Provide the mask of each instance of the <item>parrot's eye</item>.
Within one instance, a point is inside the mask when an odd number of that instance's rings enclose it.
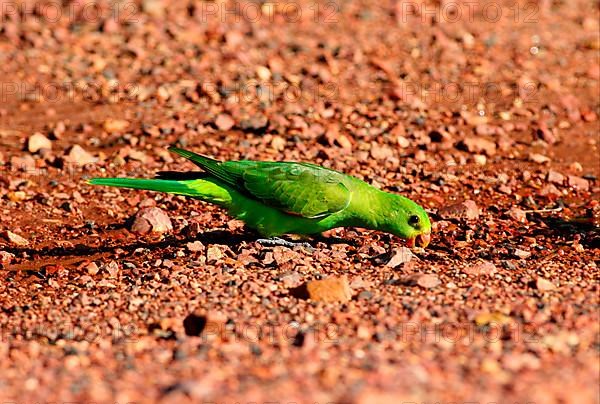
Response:
[[[416,227],[418,226],[420,222],[420,218],[416,215],[412,215],[411,217],[410,215],[408,222],[411,226]]]

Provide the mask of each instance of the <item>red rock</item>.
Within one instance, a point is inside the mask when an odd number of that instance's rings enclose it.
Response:
[[[31,171],[36,169],[36,163],[34,159],[31,155],[27,154],[22,156],[11,156],[10,161],[10,166],[14,169],[25,171]]]
[[[410,262],[414,258],[414,254],[412,252],[410,248],[405,247],[401,247],[394,250],[393,254],[390,259],[386,264],[386,266],[393,268],[405,263]]]
[[[417,394],[411,394],[404,391],[398,392],[383,391],[372,388],[368,388],[360,392],[360,393],[356,399],[356,404],[387,404],[410,403],[422,402],[423,398]]]
[[[582,111],[582,117],[584,121],[589,122],[593,122],[597,121],[598,117],[598,115],[594,111],[587,109],[584,111]]]
[[[545,122],[541,122],[538,129],[536,131],[536,135],[547,143],[551,145],[556,143],[557,141],[557,137],[552,130],[548,128],[547,124]]]
[[[486,261],[464,268],[462,271],[468,275],[477,276],[485,275],[490,276],[497,272],[497,268],[493,263],[488,261]]]
[[[70,150],[66,157],[66,161],[74,164],[81,165],[91,164],[96,163],[98,159],[86,151],[79,145],[73,145]]]
[[[443,219],[462,219],[473,220],[478,218],[480,214],[480,210],[475,202],[471,200],[467,200],[462,202],[454,204],[441,208],[438,213]]]
[[[12,244],[14,245],[21,246],[25,246],[29,245],[29,241],[19,235],[8,230],[7,230],[2,233],[4,238]]]
[[[114,33],[119,31],[120,27],[120,26],[114,18],[109,18],[105,20],[103,24],[102,29],[104,33]]]
[[[504,368],[511,371],[516,372],[523,369],[529,369],[534,370],[539,369],[540,365],[540,359],[534,355],[530,353],[525,353],[521,354],[517,353],[508,353],[503,357],[502,361]]]
[[[243,130],[257,132],[264,132],[267,128],[269,124],[269,120],[267,116],[263,114],[255,114],[251,116],[242,120],[239,125]],[[304,126],[307,125],[305,121],[301,120]]]
[[[385,145],[381,145],[377,143],[372,143],[370,153],[373,158],[377,160],[383,160],[387,158],[391,157],[394,155],[393,151],[390,147]]]
[[[548,163],[552,160],[550,158],[542,154],[538,153],[530,153],[529,156],[529,160],[539,164],[543,164]]]
[[[316,280],[308,282],[306,286],[309,298],[316,301],[327,302],[349,302],[352,296],[347,276],[342,276],[340,277],[331,277],[321,280]]]
[[[235,122],[231,116],[227,114],[222,113],[220,114],[219,114],[215,120],[215,124],[218,129],[224,131],[230,130],[235,124]]]
[[[59,139],[64,134],[66,130],[66,126],[64,122],[62,121],[58,121],[52,130],[52,132],[51,132],[54,137],[54,138]]]
[[[46,275],[52,275],[56,274],[60,275],[65,271],[65,267],[59,264],[56,265],[52,264],[50,265],[46,265],[42,268],[46,273]],[[53,287],[57,287],[59,283],[55,283],[53,282],[57,282],[52,279],[48,279],[48,284]]]
[[[546,185],[540,189],[539,194],[542,196],[560,196],[561,192],[552,184],[548,184]]]
[[[536,288],[541,291],[548,291],[555,290],[556,288],[555,284],[543,278],[539,277],[538,277],[536,281]]]
[[[145,161],[149,158],[148,157],[143,151],[139,150],[129,150],[126,155],[130,160],[133,160],[143,162],[147,162]]]
[[[466,123],[472,126],[476,126],[486,124],[488,123],[489,119],[487,116],[478,114],[479,113],[474,113],[467,111],[461,111],[460,115],[464,119]]]
[[[165,13],[165,5],[159,0],[144,0],[141,2],[143,11],[153,17],[158,18],[163,18]]]
[[[51,140],[47,138],[47,137],[40,133],[35,133],[28,139],[27,146],[29,153],[35,153],[42,149],[52,149],[52,144]]]
[[[511,195],[513,190],[512,189],[510,186],[506,185],[501,185],[498,187],[498,191],[504,194]]]
[[[173,228],[170,218],[164,211],[156,207],[155,207],[141,209],[136,215],[131,230],[138,233],[145,234],[153,232],[156,233],[164,233],[172,230]]]
[[[191,252],[199,252],[204,250],[205,248],[204,244],[199,241],[196,241],[192,242],[188,242],[186,245],[187,249]]]
[[[332,146],[336,144],[344,149],[348,150],[352,150],[352,144],[348,138],[348,137],[341,133],[340,132],[338,124],[330,124],[327,129],[324,136],[328,144]]]
[[[478,165],[479,165],[483,166],[487,164],[487,158],[485,155],[479,154],[477,154],[473,156],[473,161]]]
[[[281,275],[279,278],[283,283],[284,286],[288,288],[297,287],[301,284],[302,276],[299,272],[290,271]]]
[[[16,191],[12,192],[12,191],[6,195],[9,200],[13,202],[20,202],[25,200],[28,199],[27,194],[23,191]]]
[[[120,268],[119,267],[118,263],[115,261],[110,261],[102,267],[108,273],[110,277],[114,278],[117,277]]]
[[[496,152],[496,146],[495,142],[489,140],[484,138],[471,136],[464,139],[460,144],[461,147],[472,153],[484,153],[489,156],[493,156]]]
[[[583,167],[582,167],[581,163],[577,162],[574,162],[569,165],[569,169],[575,172],[581,172],[583,171]]]
[[[336,141],[340,146],[341,147],[346,150],[351,150],[352,148],[352,144],[348,137],[343,134],[340,134],[336,139]]]
[[[127,130],[130,124],[129,121],[122,119],[114,119],[110,118],[105,120],[103,124],[103,128],[106,132],[111,133],[121,133]]]
[[[206,259],[208,263],[213,263],[219,261],[224,255],[224,254],[221,248],[217,245],[213,245],[209,247],[208,246],[206,253]]]
[[[434,274],[412,274],[401,278],[401,283],[408,286],[419,286],[425,288],[433,288],[437,286],[441,283],[438,276]]]
[[[562,185],[563,185],[565,177],[560,173],[556,171],[552,170],[549,170],[547,176],[547,181],[555,184]]]
[[[244,42],[244,37],[240,32],[234,31],[228,31],[225,35],[225,40],[228,45],[234,48],[240,45]]]
[[[424,288],[433,288],[439,285],[441,282],[438,276],[434,274],[424,274],[422,275],[421,275],[417,278],[416,283],[420,286]]]
[[[401,148],[405,148],[409,147],[411,143],[410,142],[407,138],[402,136],[398,136],[396,140],[397,145]]]
[[[504,314],[499,312],[483,312],[476,315],[474,319],[476,325],[481,327],[482,326],[491,325],[489,324],[504,325],[509,324],[513,320]]]
[[[272,251],[273,253],[273,257],[275,261],[279,266],[299,258],[298,252],[292,250],[288,248],[281,246],[275,246]]]
[[[156,205],[156,201],[152,198],[145,198],[145,199],[140,202],[139,201],[138,208],[141,208],[139,209],[146,208],[155,207]],[[132,205],[133,206],[136,204]]]
[[[14,260],[15,256],[14,254],[4,251],[0,251],[0,265],[2,266],[6,266],[8,265]]]
[[[501,135],[497,140],[497,144],[499,149],[502,151],[506,152],[510,151],[513,147],[514,143],[515,143],[513,139],[508,136],[504,135]]]
[[[527,222],[527,216],[525,212],[521,209],[517,207],[513,207],[507,211],[506,215],[516,221],[523,223]]]
[[[491,125],[487,124],[480,124],[475,127],[475,131],[478,135],[489,136],[490,136],[496,133],[497,128]]]
[[[92,261],[92,262],[89,263],[84,267],[87,273],[92,276],[97,274],[100,270],[100,269],[96,263]]]
[[[198,222],[194,221],[193,221],[187,225],[183,230],[183,233],[189,238],[196,238],[203,231],[203,227]]]
[[[111,282],[107,279],[101,279],[95,286],[108,288],[112,289],[115,289],[117,286],[113,283]]]
[[[284,150],[286,145],[286,141],[283,137],[279,136],[273,136],[272,140],[271,141],[271,147],[276,150],[280,151]]]
[[[257,66],[255,69],[256,74],[260,80],[266,81],[270,79],[272,75],[272,74],[268,67],[264,66]]]
[[[589,182],[585,179],[578,176],[569,175],[567,178],[567,182],[569,186],[577,190],[584,191],[588,191],[589,189]]]
[[[521,249],[517,248],[514,252],[515,257],[519,258],[520,259],[525,259],[531,256],[531,252]]]
[[[565,109],[567,113],[568,117],[571,122],[578,122],[581,118],[581,114],[579,108],[579,101],[575,95],[568,94],[561,97],[560,98],[561,103]]]

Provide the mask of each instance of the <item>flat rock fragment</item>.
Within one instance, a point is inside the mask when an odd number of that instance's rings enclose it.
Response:
[[[131,230],[134,232],[143,234],[154,233],[164,233],[172,230],[173,228],[170,218],[162,209],[155,207],[141,209],[136,215]]]
[[[349,302],[352,296],[347,276],[342,276],[340,277],[331,277],[324,279],[311,281],[306,284],[307,293],[309,298],[316,301],[327,302]]]
[[[451,204],[447,206],[440,208],[439,212],[438,212],[441,217],[445,219],[462,219],[473,220],[479,218],[480,213],[480,209],[474,201],[470,200],[466,200],[459,203]]]

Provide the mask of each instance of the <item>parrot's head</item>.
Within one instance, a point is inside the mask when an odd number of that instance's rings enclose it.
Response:
[[[408,245],[412,247],[416,246],[425,248],[430,243],[431,227],[431,222],[426,212],[421,206],[409,199],[398,195],[394,195],[392,206],[387,222],[387,230],[391,233],[397,236],[408,240]]]

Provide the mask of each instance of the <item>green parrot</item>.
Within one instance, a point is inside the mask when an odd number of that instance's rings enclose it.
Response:
[[[89,180],[88,184],[150,190],[188,196],[221,206],[232,216],[243,221],[264,237],[277,237],[285,234],[316,235],[333,228],[354,226],[387,232],[408,240],[409,246],[426,247],[430,241],[431,225],[429,217],[423,208],[406,197],[382,191],[357,178],[313,164],[292,162],[230,161],[222,162],[172,146],[169,150],[191,161],[201,168],[204,172],[180,173],[161,173],[154,179],[120,178],[94,178]]]

